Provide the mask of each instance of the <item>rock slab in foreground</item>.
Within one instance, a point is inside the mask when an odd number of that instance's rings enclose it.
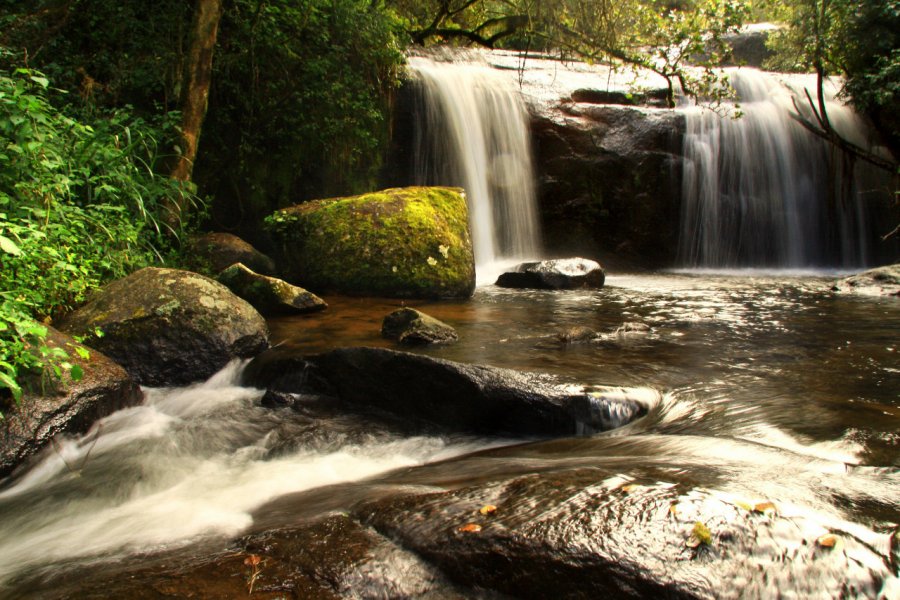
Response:
[[[496,282],[496,286],[512,288],[559,289],[568,289],[585,288],[598,289],[603,287],[605,280],[605,274],[602,268],[597,262],[581,258],[569,258],[523,263],[516,266],[513,271],[502,273]]]
[[[644,414],[650,401],[639,394],[617,388],[589,391],[582,387],[562,384],[551,376],[455,362],[387,349],[359,347],[338,349],[321,355],[303,357],[289,350],[273,349],[259,356],[248,365],[244,377],[244,384],[289,393],[318,393],[334,396],[349,407],[386,412],[406,419],[424,422],[448,431],[495,435],[573,435],[608,430],[621,426]]]
[[[475,285],[474,257],[468,227],[468,211],[464,192],[457,188],[427,187],[394,188],[353,197],[316,200],[278,211],[267,219],[267,226],[280,249],[283,274],[288,281],[319,292],[334,292],[358,296],[378,296],[408,298],[466,298],[473,293]]]
[[[453,327],[431,316],[411,308],[405,307],[391,313],[383,320],[381,332],[383,337],[397,341],[405,345],[424,345],[452,343],[458,341],[458,335]]]
[[[893,296],[900,297],[900,264],[895,264],[868,270],[859,274],[839,280],[833,286],[831,290],[840,293],[846,293],[869,296]]]
[[[325,309],[327,305],[324,300],[302,288],[298,287],[276,278],[258,274],[241,263],[236,263],[221,272],[217,279],[237,295],[245,300],[264,315],[297,314],[312,312]]]
[[[138,404],[142,397],[139,387],[124,369],[98,351],[90,349],[90,356],[84,360],[73,351],[78,344],[68,336],[49,327],[47,345],[64,349],[70,356],[69,361],[83,369],[84,378],[75,383],[67,377],[54,389],[47,389],[46,393],[39,393],[40,384],[36,382],[32,391],[26,390],[20,405],[3,409],[4,417],[0,422],[0,477],[8,475],[18,466],[42,450],[58,434],[80,434],[86,432],[95,421],[120,409]]]
[[[91,301],[66,317],[62,324],[62,330],[71,335],[86,336],[86,344],[103,352],[115,360],[143,385],[158,386],[182,385],[209,378],[232,359],[253,356],[268,347],[268,330],[265,320],[250,304],[236,296],[222,284],[192,272],[151,267],[140,270],[103,288]],[[100,337],[94,335],[97,328],[104,334]]]

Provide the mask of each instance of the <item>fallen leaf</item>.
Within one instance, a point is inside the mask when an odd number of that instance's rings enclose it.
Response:
[[[694,525],[691,535],[685,544],[689,546],[687,547],[696,548],[703,544],[711,545],[712,541],[711,533],[708,527],[704,523],[697,521]]]
[[[764,514],[768,516],[773,516],[777,514],[777,509],[775,505],[771,502],[766,501],[766,502],[757,503],[753,508],[753,511]]]
[[[260,556],[253,554],[247,556],[244,561],[244,565],[251,566],[256,566],[260,564],[261,560]]]
[[[459,532],[470,533],[477,533],[482,530],[482,526],[478,524],[473,523],[469,523],[462,526],[458,529]]]
[[[479,513],[483,515],[490,515],[494,514],[497,510],[496,506],[491,504],[487,504],[480,509]]]
[[[626,485],[621,488],[623,492],[627,494],[632,493],[639,490],[642,486],[638,484],[629,484],[627,485]]]
[[[669,512],[673,515],[677,516],[679,511],[679,504],[677,503],[672,503],[669,508]]]
[[[826,548],[833,548],[837,545],[839,541],[838,537],[834,535],[829,533],[821,536],[816,540],[817,545]]]

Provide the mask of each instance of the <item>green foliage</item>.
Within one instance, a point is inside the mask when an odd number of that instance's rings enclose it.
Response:
[[[779,70],[810,71],[820,67],[825,75],[840,75],[845,78],[844,93],[857,109],[871,116],[896,151],[900,149],[900,0],[784,0],[770,3],[771,15],[787,25],[770,42],[776,53],[769,66]]]
[[[218,204],[215,215],[228,224],[239,225],[249,217],[262,218],[276,208],[310,198],[371,190],[387,139],[389,98],[397,82],[402,53],[394,34],[394,20],[383,11],[374,9],[370,0],[236,0],[227,7],[220,26],[208,113],[204,127],[203,148],[195,172],[200,187],[215,191]]]
[[[24,372],[37,370],[59,376],[66,372],[75,379],[81,374],[67,360],[66,350],[46,346],[47,329],[37,322],[54,319],[84,300],[87,293],[104,282],[161,259],[170,244],[157,212],[167,194],[181,193],[176,183],[153,172],[158,156],[150,126],[124,111],[111,112],[89,126],[63,114],[48,102],[49,81],[40,72],[19,68],[9,76],[0,76],[0,311],[0,386],[20,398]]]

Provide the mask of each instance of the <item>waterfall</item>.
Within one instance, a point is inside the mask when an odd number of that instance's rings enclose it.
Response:
[[[520,94],[509,75],[483,66],[468,64],[438,63],[428,59],[415,57],[408,62],[422,90],[423,109],[417,119],[415,179],[419,185],[449,185],[461,187],[466,191],[470,215],[470,226],[477,270],[483,270],[498,261],[532,258],[539,254],[540,240],[527,112]]]
[[[749,69],[729,70],[730,82],[737,91],[743,115],[735,119],[696,107],[686,109],[685,161],[682,192],[683,201],[678,262],[687,267],[769,267],[790,268],[863,266],[868,262],[867,240],[873,236],[869,233],[860,177],[865,165],[848,166],[841,155],[790,117],[795,112],[792,97],[805,104],[802,88],[809,89],[815,98],[815,79],[811,76],[793,77],[799,93],[776,75]],[[826,106],[833,126],[846,137],[865,147],[864,128],[852,110],[837,100],[832,85]]]

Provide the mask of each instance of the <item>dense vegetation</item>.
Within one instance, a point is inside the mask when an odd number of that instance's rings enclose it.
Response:
[[[900,146],[900,0],[764,0],[754,6],[740,0],[213,0],[218,31],[207,89],[208,103],[191,183],[170,178],[185,146],[181,116],[190,67],[190,51],[197,38],[191,19],[199,5],[179,0],[0,0],[0,385],[0,394],[19,396],[22,371],[66,371],[66,357],[43,346],[44,325],[82,301],[91,289],[144,265],[177,260],[181,238],[194,226],[238,230],[252,237],[261,218],[277,208],[310,198],[367,191],[374,187],[389,132],[389,103],[400,80],[404,48],[410,44],[453,43],[542,51],[656,71],[689,93],[722,90],[714,67],[726,52],[725,37],[747,19],[774,18],[788,25],[776,41],[778,67],[845,75],[848,99],[874,119],[896,152]],[[173,221],[170,206],[188,201],[187,219]],[[707,67],[698,71],[685,69],[688,60]],[[194,191],[209,205],[205,213]]]

